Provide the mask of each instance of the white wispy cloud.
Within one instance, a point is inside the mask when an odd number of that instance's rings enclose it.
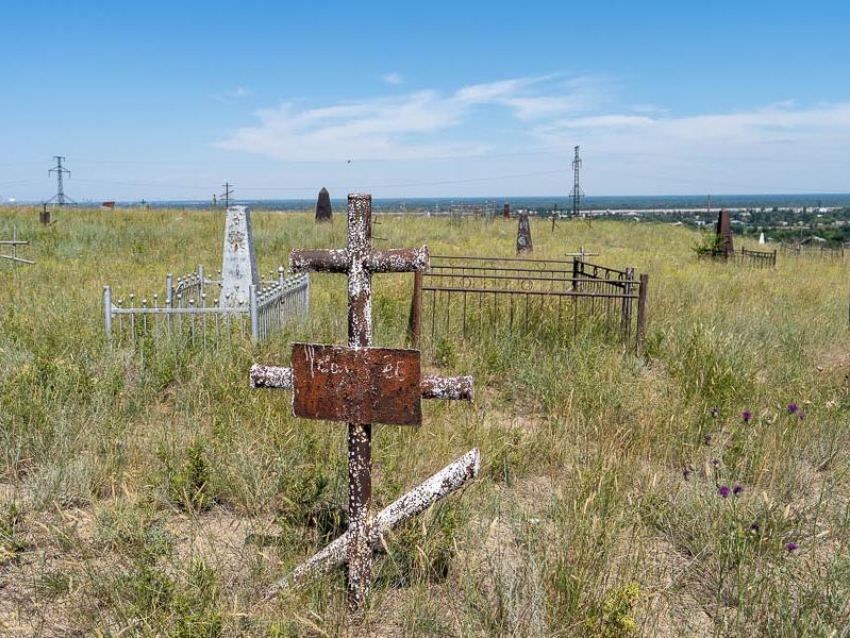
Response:
[[[464,139],[454,134],[474,113],[477,108],[488,105],[502,107],[506,114],[525,121],[554,116],[562,116],[589,105],[591,92],[585,88],[569,88],[560,94],[552,94],[551,76],[519,78],[469,85],[447,94],[433,90],[424,90],[391,97],[379,97],[310,108],[301,108],[294,102],[286,102],[277,107],[258,111],[259,125],[234,130],[217,147],[252,152],[281,159],[313,161],[345,159],[355,157],[362,159],[399,159],[482,154],[493,144],[484,139]]]
[[[385,83],[392,85],[398,85],[402,83],[403,79],[399,73],[395,72],[391,72],[382,75],[381,78]]]
[[[802,105],[789,101],[723,113],[711,112],[681,115],[663,105],[615,105],[622,88],[595,78],[566,79],[551,75],[513,78],[459,87],[453,91],[427,90],[312,106],[293,101],[256,112],[257,124],[233,130],[215,146],[295,162],[329,162],[351,160],[389,160],[393,174],[403,179],[402,166],[422,167],[421,160],[454,159],[458,162],[439,162],[441,180],[462,170],[497,174],[508,163],[512,172],[552,170],[552,166],[567,166],[573,145],[582,145],[586,170],[595,164],[588,187],[594,189],[593,179],[599,179],[605,192],[744,191],[846,190],[846,169],[850,161],[850,102]],[[553,177],[551,189],[560,188],[559,177]],[[796,170],[803,161],[807,166],[804,172]],[[542,181],[532,187],[542,190]]]
[[[594,115],[555,119],[534,127],[532,134],[540,143],[555,151],[576,144],[595,157],[607,192],[774,192],[843,191],[847,188],[846,174],[850,159],[850,102],[800,106],[790,101],[744,110],[683,116],[622,114]]]
[[[241,86],[236,87],[236,88],[218,93],[213,95],[213,98],[219,101],[234,101],[248,96],[252,93],[248,88]]]
[[[844,148],[850,141],[850,103],[823,104],[801,108],[790,101],[753,109],[727,113],[684,116],[617,114],[557,119],[535,128],[534,135],[555,145],[580,138],[591,144],[609,151],[680,152],[685,149],[707,153],[721,150],[728,154],[779,144],[793,144],[800,151],[817,147],[822,150]]]

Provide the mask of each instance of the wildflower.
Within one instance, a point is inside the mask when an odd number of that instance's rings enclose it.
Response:
[[[733,494],[737,495],[741,494],[744,490],[743,486],[737,485],[735,485],[732,490]]]
[[[688,480],[691,473],[691,469],[689,467],[685,467],[682,472],[682,473],[684,480]]]
[[[720,463],[719,459],[712,459],[711,464],[716,468],[718,467]]]
[[[747,410],[742,413],[742,417],[744,421],[744,422],[749,423],[753,416],[751,412]]]
[[[728,486],[723,485],[719,487],[718,492],[719,495],[724,498],[727,498],[730,492],[730,490]]]
[[[793,402],[788,404],[787,408],[788,410],[791,414],[795,414],[799,412],[799,409],[796,403]]]
[[[801,421],[804,419],[805,415],[802,411],[799,411],[798,414],[798,416]]]
[[[713,418],[717,418],[719,414],[719,410],[716,406],[712,408],[711,413],[711,414]]]
[[[710,434],[705,434],[703,437],[704,444],[709,445],[712,439],[712,435]]]
[[[751,532],[758,533],[760,530],[760,526],[758,522],[753,522],[750,526],[749,528]]]
[[[796,543],[790,542],[785,545],[785,549],[789,552],[792,552],[798,549],[798,545]]]

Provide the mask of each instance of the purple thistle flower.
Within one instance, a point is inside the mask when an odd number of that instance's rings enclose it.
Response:
[[[798,549],[798,545],[796,543],[790,542],[785,545],[785,549],[789,552],[792,552]]]
[[[712,435],[710,434],[705,434],[703,437],[704,444],[709,445],[712,440]]]
[[[682,473],[684,480],[688,480],[691,473],[691,469],[689,467],[685,467],[682,472]]]
[[[719,495],[724,498],[727,498],[730,492],[730,490],[728,486],[723,485],[719,487],[718,492]]]
[[[798,416],[801,421],[804,419],[805,415],[802,411],[799,411],[798,414]]]
[[[744,422],[749,423],[753,416],[751,412],[747,410],[742,413],[742,417],[744,421]]]
[[[749,530],[757,534],[760,530],[760,526],[758,522],[753,522],[750,526]]]
[[[793,402],[788,404],[787,408],[788,410],[791,414],[795,414],[799,412],[799,409],[796,403]]]
[[[711,464],[716,468],[718,467],[720,463],[719,459],[712,459]]]
[[[732,490],[732,491],[734,495],[738,495],[742,493],[744,491],[744,487],[739,485],[735,485]]]

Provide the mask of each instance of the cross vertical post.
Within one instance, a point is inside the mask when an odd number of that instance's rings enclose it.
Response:
[[[365,601],[371,576],[371,551],[368,544],[368,518],[372,496],[371,474],[372,464],[371,443],[372,425],[349,422],[348,427],[349,506],[349,521],[350,541],[348,550],[349,560],[348,583],[349,608],[356,613]],[[371,226],[371,195],[351,195],[348,204],[348,253],[349,261],[348,284],[348,344],[350,348],[363,348],[371,345],[372,335],[372,317],[371,308],[372,298],[371,274],[365,263],[372,249]]]
[[[295,250],[290,257],[291,272],[298,273],[311,271],[348,274],[348,349],[360,353],[359,362],[349,361],[345,368],[346,374],[357,387],[336,408],[335,415],[347,414],[349,487],[348,595],[350,611],[355,615],[359,614],[366,599],[371,573],[371,551],[369,540],[371,497],[371,449],[372,419],[368,416],[376,414],[374,405],[361,400],[371,392],[367,384],[372,382],[365,366],[372,340],[372,272],[415,272],[427,269],[429,262],[427,246],[417,249],[394,249],[373,251],[371,227],[371,194],[350,194],[348,200],[348,236],[347,249],[315,250]],[[321,418],[307,395],[320,390],[305,388],[302,395],[296,383],[295,415],[310,413],[313,418]],[[379,422],[408,424],[412,421],[421,422],[417,396],[415,410],[405,418]],[[331,403],[328,396],[317,396],[326,409]],[[419,358],[416,352],[413,372],[419,377]],[[391,366],[384,370],[385,375],[394,370],[397,376],[399,368]],[[334,375],[342,371],[338,366]]]

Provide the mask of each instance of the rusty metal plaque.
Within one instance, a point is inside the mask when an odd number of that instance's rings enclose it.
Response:
[[[394,425],[421,425],[420,351],[382,348],[362,348],[354,349],[341,346],[310,344],[294,344],[292,354],[294,394],[294,415],[303,418],[328,420],[362,424],[374,423]]]

